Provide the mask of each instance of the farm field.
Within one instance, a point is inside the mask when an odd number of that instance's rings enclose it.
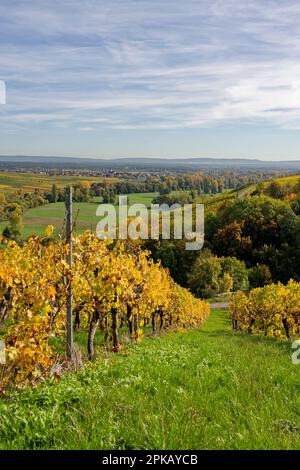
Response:
[[[213,311],[204,327],[185,332],[169,333],[155,338],[149,337],[141,344],[129,346],[119,354],[103,353],[90,366],[78,373],[64,375],[59,383],[48,382],[40,387],[10,394],[0,402],[0,449],[300,449],[300,430],[299,370],[291,361],[290,342],[232,332],[226,311]]]
[[[53,225],[55,228],[55,234],[59,235],[62,231],[65,213],[65,206],[63,202],[58,202],[35,208],[30,209],[24,214],[22,219],[23,225],[22,234],[22,238],[26,239],[31,235],[42,235],[47,225]],[[74,210],[73,213],[76,224],[75,226],[78,233],[88,229],[89,230],[95,231],[97,223],[99,222],[100,218],[96,216],[96,210],[100,202],[100,198],[94,198],[90,203],[74,203],[73,206]],[[129,205],[134,204],[145,204],[147,207],[151,205],[152,200],[160,194],[157,192],[149,192],[147,193],[135,193],[127,195]],[[6,222],[0,222],[0,234],[7,224]],[[179,191],[174,191],[169,194],[174,195],[180,192]],[[116,208],[118,211],[118,206],[116,203]]]
[[[279,183],[284,186],[285,184],[289,183],[293,184],[297,183],[297,182],[300,178],[300,174],[296,174],[298,175],[293,175],[285,177],[279,178],[274,179]]]
[[[55,232],[57,235],[62,232],[63,223],[64,223],[65,208],[64,203],[60,202],[58,203],[54,203],[44,206],[31,209],[26,212],[23,217],[23,222],[22,237],[26,238],[33,234],[41,235],[48,224],[55,226]],[[96,211],[97,207],[100,203],[99,198],[94,198],[93,202],[85,203],[74,203],[74,217],[76,220],[76,228],[79,233],[88,229],[94,231],[100,219],[96,215]],[[128,195],[128,204],[141,203],[149,206],[158,193],[153,192],[151,193],[138,193]],[[2,232],[7,223],[3,221],[0,225],[0,232]]]
[[[19,189],[20,189],[26,192],[32,192],[37,189],[41,191],[50,191],[53,184],[56,184],[58,188],[63,188],[66,186],[71,184],[89,182],[89,183],[106,181],[109,182],[117,182],[118,178],[107,178],[76,176],[69,176],[57,175],[53,176],[14,172],[0,172],[0,192],[5,193],[12,193]]]

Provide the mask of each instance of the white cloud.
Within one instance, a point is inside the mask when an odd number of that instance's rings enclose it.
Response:
[[[4,0],[0,7],[0,26],[6,39],[0,47],[0,78],[6,81],[8,89],[8,103],[0,115],[1,126],[44,124],[48,126],[69,126],[84,131],[105,128],[161,128],[200,127],[231,122],[266,122],[282,128],[298,129],[300,121],[300,64],[300,34],[299,30],[300,6],[298,1],[278,2],[274,0],[251,0],[246,3],[235,0],[217,1],[189,0],[185,2],[149,0],[101,0],[29,2]]]

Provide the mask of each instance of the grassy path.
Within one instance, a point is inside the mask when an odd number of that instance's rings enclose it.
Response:
[[[293,365],[290,358],[291,352],[290,343],[259,337],[251,337],[231,331],[226,311],[213,311],[211,317],[203,328],[181,333],[169,333],[157,338],[148,338],[142,344],[131,346],[124,352],[114,356],[108,355],[78,374],[65,375],[58,384],[48,384],[0,400],[0,448],[122,449],[272,449],[300,448],[300,366]]]

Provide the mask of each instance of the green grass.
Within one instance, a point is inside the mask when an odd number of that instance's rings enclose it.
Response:
[[[24,215],[22,220],[23,224],[22,237],[26,238],[32,234],[41,235],[47,225],[52,225],[56,228],[56,233],[61,233],[63,227],[65,212],[65,208],[64,203],[56,203],[52,204],[49,204],[45,206],[29,209]],[[93,202],[89,203],[74,203],[74,217],[76,220],[76,227],[79,232],[86,229],[90,229],[95,230],[96,225],[99,220],[96,216],[97,203]],[[0,233],[7,224],[5,221],[0,224]]]
[[[22,238],[28,238],[31,234],[42,235],[45,228],[49,224],[54,226],[57,234],[61,233],[63,225],[65,213],[65,208],[64,203],[54,203],[44,206],[30,209],[23,215],[23,223]],[[100,202],[96,197],[95,200],[89,203],[74,203],[73,207],[74,207],[73,215],[76,220],[76,229],[81,232],[86,229],[95,230],[100,218],[96,216],[96,210]],[[150,205],[152,200],[158,193],[136,193],[128,196],[128,204],[139,203]],[[0,225],[0,232],[2,232],[7,223],[3,221]]]
[[[159,195],[159,193],[157,192],[150,192],[146,193],[139,193],[129,194],[128,197],[128,202],[130,205],[133,204],[145,204],[148,208],[151,204],[153,199]],[[174,191],[172,194],[175,193]]]
[[[77,374],[66,374],[59,383],[47,383],[36,388],[14,393],[0,400],[0,449],[241,449],[300,449],[300,399],[299,395],[300,367],[291,363],[291,350],[288,342],[261,337],[253,337],[231,332],[227,313],[215,310],[203,328],[180,333],[168,333],[156,338],[147,337],[142,344],[128,346],[126,350],[116,355],[110,353],[102,354],[101,358]]]
[[[206,299],[205,298],[206,302],[211,303],[225,302],[229,302],[230,300],[231,295],[225,295],[223,296],[217,296]]]
[[[44,206],[30,209],[23,215],[23,221],[22,238],[25,239],[34,234],[37,235],[42,235],[47,225],[54,225],[57,234],[61,233],[63,225],[65,213],[65,208],[64,203],[59,202],[59,203],[48,204]],[[95,231],[97,224],[101,218],[96,216],[96,210],[100,202],[100,198],[94,198],[94,200],[88,203],[74,203],[73,207],[74,207],[73,215],[76,220],[76,228],[79,233],[86,229]],[[148,207],[150,206],[154,197],[158,196],[159,193],[155,192],[149,192],[147,193],[136,193],[128,195],[128,204],[144,204]],[[7,222],[0,222],[0,234],[7,224]],[[117,214],[118,212],[118,205],[116,204]],[[176,192],[170,193],[175,194]]]

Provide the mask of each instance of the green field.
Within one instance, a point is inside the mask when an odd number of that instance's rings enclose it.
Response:
[[[47,225],[54,225],[57,234],[61,233],[64,221],[65,209],[64,203],[54,203],[48,205],[28,210],[23,217],[23,224],[22,237],[26,238],[33,234],[42,235],[44,230]],[[95,198],[91,203],[74,203],[74,218],[76,221],[76,228],[78,232],[88,229],[94,231],[100,218],[96,216],[96,210],[100,202],[100,198]],[[153,193],[139,193],[128,195],[128,204],[141,203],[149,206],[158,193],[151,192]],[[3,221],[0,225],[0,232],[2,232],[7,223]]]
[[[300,402],[299,389],[300,383],[299,366],[292,365],[290,343],[263,337],[254,337],[232,332],[226,311],[214,311],[204,327],[180,333],[169,333],[155,338],[149,337],[140,345],[130,345],[120,354],[104,353],[91,365],[77,374],[65,374],[59,383],[49,382],[34,389],[11,393],[0,400],[0,449],[300,449]]]
[[[107,182],[117,182],[118,178],[97,178],[78,176],[49,175],[13,172],[0,172],[0,192],[5,194],[14,193],[18,190],[26,192],[32,192],[37,189],[41,191],[51,191],[53,183],[59,188],[63,188],[69,185],[79,183]],[[62,233],[64,222],[65,208],[63,203],[52,203],[44,206],[30,209],[24,214],[22,220],[23,226],[21,235],[24,240],[33,234],[41,236],[47,225],[54,225],[56,235]],[[100,219],[96,215],[96,210],[99,203],[100,205],[100,198],[94,198],[94,200],[88,203],[74,203],[74,218],[76,221],[75,227],[78,234],[87,229],[94,231]],[[147,193],[137,193],[128,195],[128,201],[129,205],[136,203],[144,204],[149,207],[154,197],[158,196],[159,192],[149,192]],[[207,196],[206,205],[217,203],[221,200],[236,197],[235,191],[225,191],[226,194],[215,196]],[[7,222],[0,222],[0,234],[7,225]],[[170,196],[179,194],[183,191],[171,191]]]
[[[58,202],[60,203],[53,203],[40,207],[30,209],[24,214],[22,219],[23,223],[22,236],[24,239],[34,234],[37,235],[42,235],[47,225],[53,225],[55,228],[55,232],[57,235],[62,233],[63,223],[64,225],[65,208],[64,203]],[[95,231],[97,223],[99,222],[100,218],[96,216],[96,212],[97,208],[100,203],[100,198],[95,198],[90,203],[73,203],[74,208],[73,215],[76,222],[75,226],[78,233],[88,229],[89,230]],[[149,207],[154,197],[158,196],[159,192],[149,192],[147,193],[136,193],[128,195],[128,204],[144,204]],[[0,234],[7,224],[6,222],[0,222]],[[172,191],[171,195],[177,194],[180,192]],[[116,205],[117,212],[118,214],[118,205]]]

